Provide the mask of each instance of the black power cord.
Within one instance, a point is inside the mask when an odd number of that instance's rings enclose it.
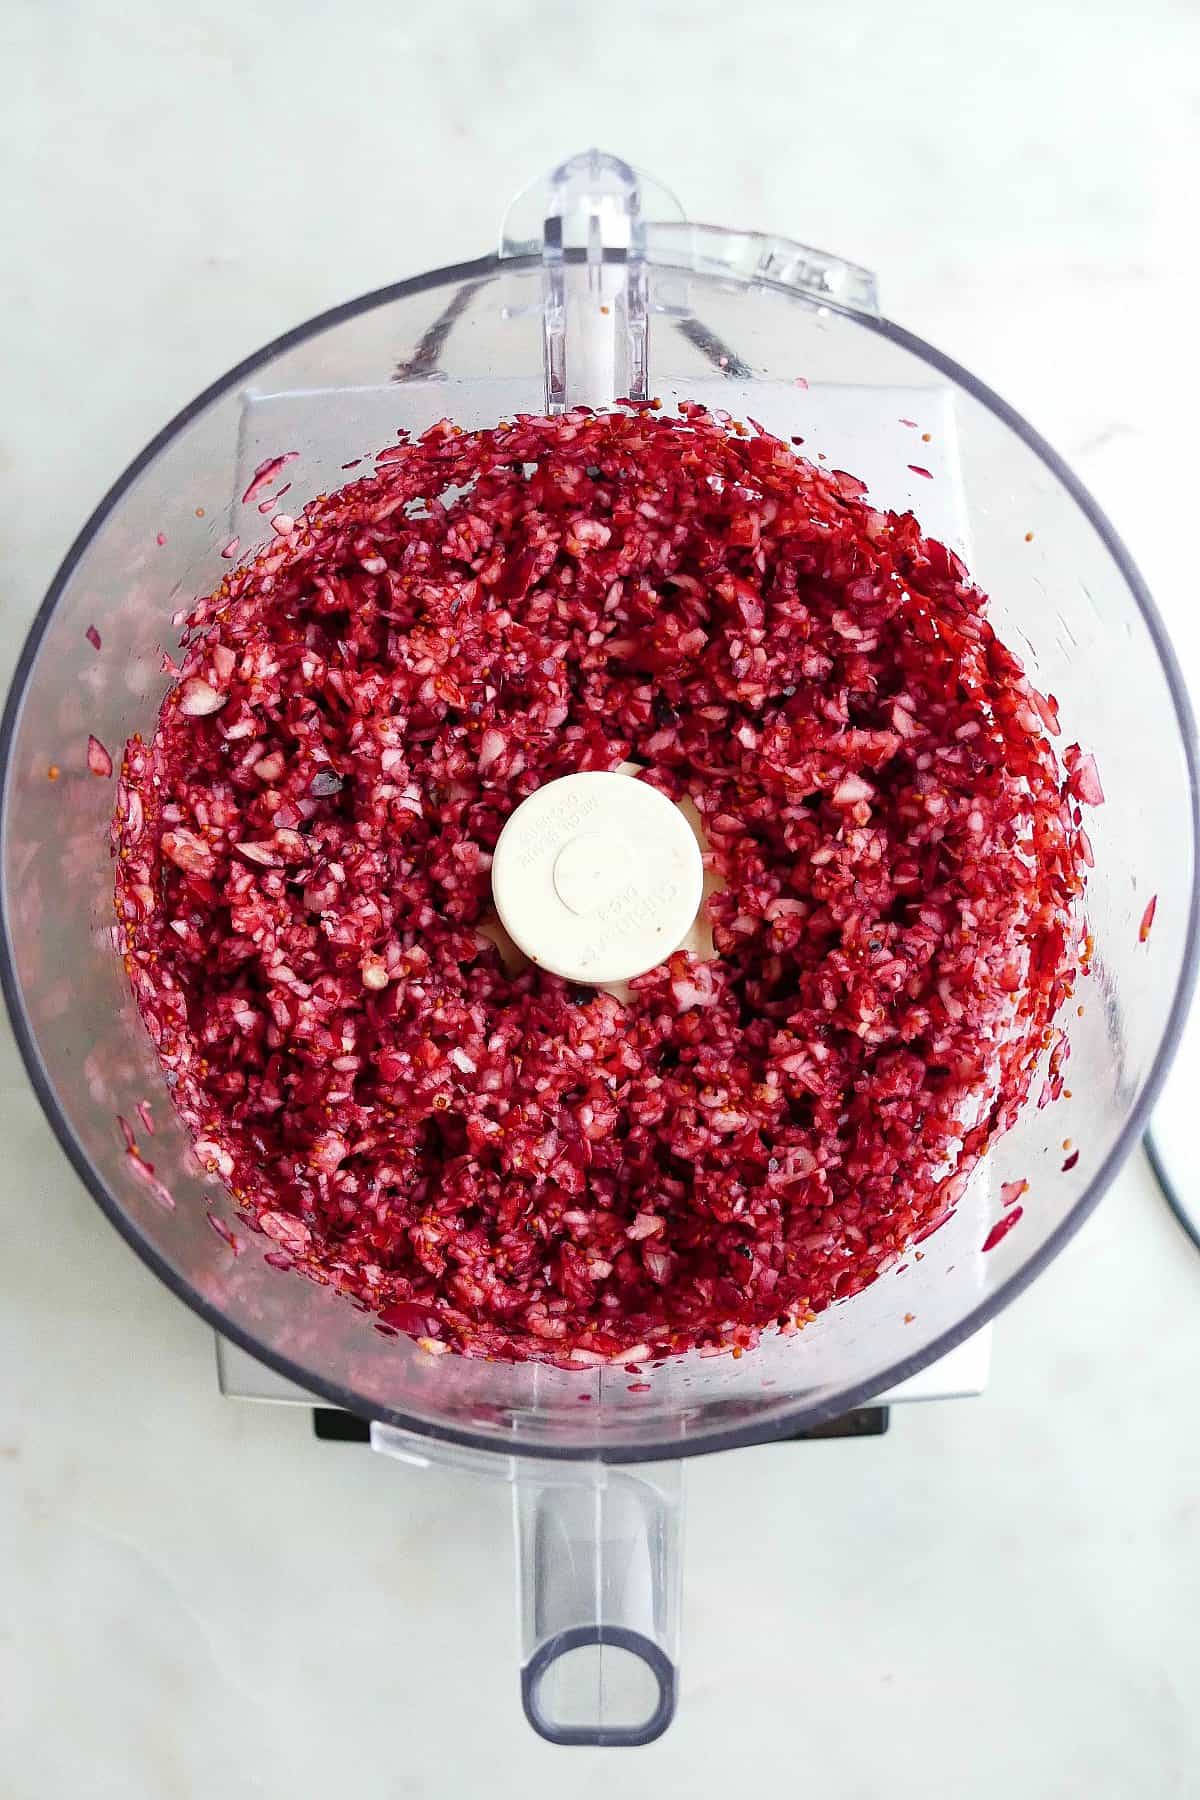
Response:
[[[1163,1196],[1181,1229],[1196,1248],[1200,1251],[1200,1226],[1190,1211],[1186,1208],[1175,1187],[1157,1150],[1152,1129],[1146,1132],[1143,1138],[1143,1146],[1152,1172]]]

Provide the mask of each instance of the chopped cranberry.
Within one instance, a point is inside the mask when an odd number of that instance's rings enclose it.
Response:
[[[127,745],[113,827],[118,927],[135,994],[202,1166],[230,1186],[280,1268],[302,1269],[438,1353],[638,1368],[683,1349],[742,1354],[766,1328],[793,1333],[836,1299],[857,1293],[951,1214],[978,1159],[1044,1079],[1047,1101],[1061,1092],[1067,1046],[1054,1022],[1089,952],[1077,918],[1088,860],[1078,807],[1103,798],[1093,762],[1074,746],[1056,760],[1057,701],[1037,695],[956,554],[923,536],[913,515],[876,510],[854,476],[819,468],[773,437],[685,404],[678,419],[643,408],[517,420],[474,433],[444,422],[381,453],[374,470],[290,516],[187,617],[181,663],[152,740]],[[711,960],[679,950],[616,996],[575,986],[508,956],[491,910],[490,861],[503,822],[529,792],[575,769],[615,770],[636,755],[644,778],[697,814],[709,848]],[[1011,1182],[988,1249],[1022,1214]],[[249,500],[284,466],[275,458],[257,470]]]
[[[103,744],[93,735],[89,735],[87,745],[87,764],[91,773],[102,778],[109,778],[113,772],[113,764],[111,756]]]
[[[294,450],[267,459],[256,468],[253,476],[242,496],[242,504],[249,504],[270,485],[287,465],[298,458],[300,452]]]
[[[241,1239],[216,1215],[210,1212],[205,1215],[213,1232],[227,1245],[235,1257],[240,1255],[244,1247]]]
[[[982,1245],[982,1251],[986,1253],[996,1247],[1009,1233],[1023,1216],[1023,1207],[1016,1205],[993,1224]]]

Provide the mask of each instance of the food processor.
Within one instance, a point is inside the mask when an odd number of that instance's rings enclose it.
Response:
[[[1023,419],[956,363],[881,316],[872,274],[784,238],[690,222],[671,193],[616,158],[591,150],[564,163],[513,201],[495,254],[420,275],[330,310],[247,357],[168,424],[115,483],[71,547],[24,645],[3,722],[3,985],[33,1085],[68,1158],[111,1222],[166,1284],[232,1344],[326,1403],[369,1419],[374,1448],[404,1461],[493,1476],[512,1484],[517,1545],[523,1707],[534,1729],[559,1744],[644,1744],[663,1732],[674,1712],[679,1639],[683,1459],[788,1435],[850,1411],[961,1345],[1028,1283],[1076,1231],[1138,1139],[1186,1013],[1196,951],[1197,754],[1187,699],[1154,606],[1114,531],[1076,479]],[[1096,858],[1085,900],[1092,964],[1071,1002],[1065,1091],[1053,1106],[1030,1104],[984,1159],[952,1216],[901,1263],[791,1337],[767,1337],[755,1351],[577,1370],[434,1355],[319,1285],[269,1265],[272,1241],[249,1230],[229,1195],[193,1159],[114,946],[109,822],[115,794],[89,737],[117,757],[130,732],[151,733],[183,611],[268,530],[254,476],[277,461],[289,511],[347,481],[346,466],[446,416],[470,428],[515,414],[607,405],[620,398],[699,401],[803,443],[804,453],[864,478],[875,506],[914,510],[926,531],[957,548],[991,601],[991,622],[1061,706],[1064,738],[1095,752],[1107,799],[1087,822]],[[1029,1182],[1016,1228],[997,1234],[1003,1183]],[[117,1117],[134,1122],[153,1180],[128,1155]]]

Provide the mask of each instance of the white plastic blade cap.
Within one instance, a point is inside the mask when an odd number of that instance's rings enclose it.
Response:
[[[536,964],[570,980],[595,985],[627,980],[661,963],[683,942],[696,918],[703,892],[703,865],[699,844],[684,814],[658,790],[625,774],[590,770],[550,782],[528,797],[507,820],[497,843],[492,866],[493,895],[499,919],[517,946]]]

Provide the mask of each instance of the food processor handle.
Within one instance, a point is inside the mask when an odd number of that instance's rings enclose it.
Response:
[[[619,1468],[596,1464],[535,1464],[515,1462],[514,1509],[522,1654],[522,1702],[531,1727],[551,1743],[580,1746],[641,1746],[659,1737],[673,1720],[676,1702],[683,1506],[682,1463]]]
[[[537,1733],[555,1744],[616,1747],[649,1744],[667,1729],[675,1712],[680,1611],[684,1468],[680,1460],[622,1468],[595,1462],[512,1457],[433,1438],[376,1421],[370,1428],[373,1450],[410,1466],[505,1480],[512,1486],[521,1656],[521,1693],[527,1719]]]

